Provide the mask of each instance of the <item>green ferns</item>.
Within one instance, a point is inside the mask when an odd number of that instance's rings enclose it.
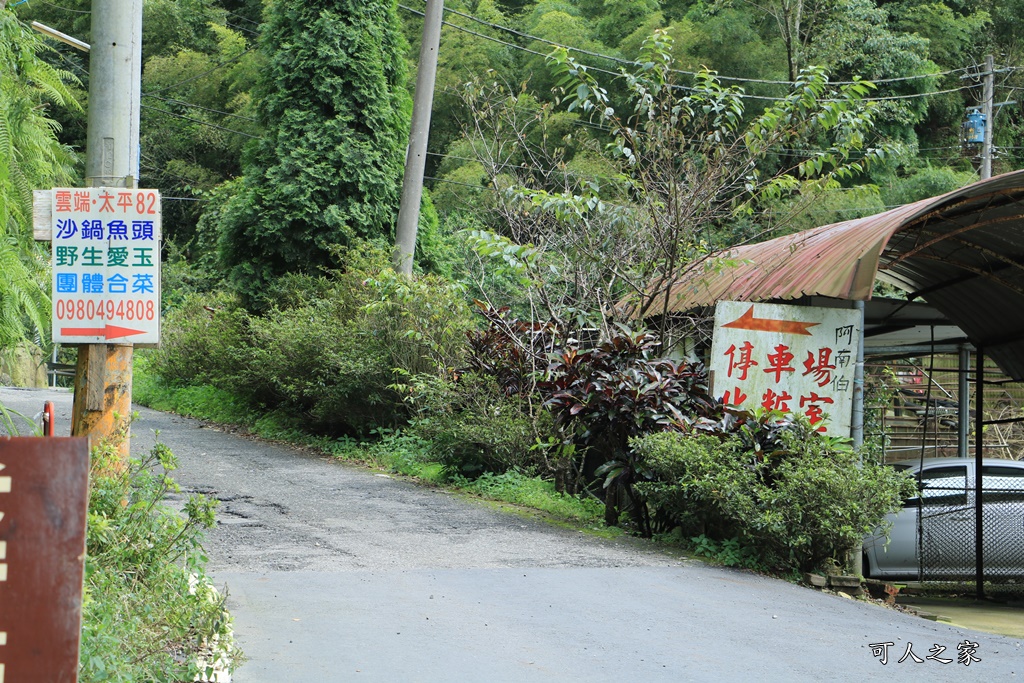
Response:
[[[9,347],[35,334],[42,336],[48,326],[49,300],[42,285],[46,268],[44,253],[32,240],[32,190],[68,182],[74,155],[57,141],[58,124],[44,115],[49,104],[78,108],[65,83],[75,80],[72,75],[45,64],[36,54],[45,49],[43,42],[8,11],[0,11],[0,349]]]

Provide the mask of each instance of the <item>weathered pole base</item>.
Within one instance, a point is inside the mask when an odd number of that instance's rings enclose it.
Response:
[[[79,345],[75,379],[71,435],[90,437],[90,448],[97,446],[105,437],[111,439],[118,455],[118,469],[123,469],[128,463],[130,438],[132,370],[133,347],[129,345],[99,344]]]

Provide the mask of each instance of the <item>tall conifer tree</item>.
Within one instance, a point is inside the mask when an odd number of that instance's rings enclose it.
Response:
[[[302,2],[273,1],[266,7],[262,43],[270,61],[256,97],[266,134],[250,149],[244,164],[245,183],[224,209],[221,224],[221,253],[232,283],[250,308],[266,307],[267,285],[287,272],[313,272],[332,264],[331,245],[350,243],[355,238],[390,239],[399,202],[410,107],[403,58],[405,48],[393,0],[309,0]]]

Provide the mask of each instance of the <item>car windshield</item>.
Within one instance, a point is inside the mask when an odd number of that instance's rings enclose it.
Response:
[[[919,489],[921,497],[913,497],[905,501],[905,506],[915,506],[920,505],[931,506],[964,505],[968,502],[966,489],[967,481],[967,471],[965,465],[945,465],[926,468],[919,475]]]

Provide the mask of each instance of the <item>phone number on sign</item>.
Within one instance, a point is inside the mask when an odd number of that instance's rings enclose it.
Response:
[[[119,319],[126,320],[154,320],[156,313],[154,300],[123,300],[117,301],[111,300],[101,301],[78,299],[57,299],[55,305],[57,318],[63,320]]]

